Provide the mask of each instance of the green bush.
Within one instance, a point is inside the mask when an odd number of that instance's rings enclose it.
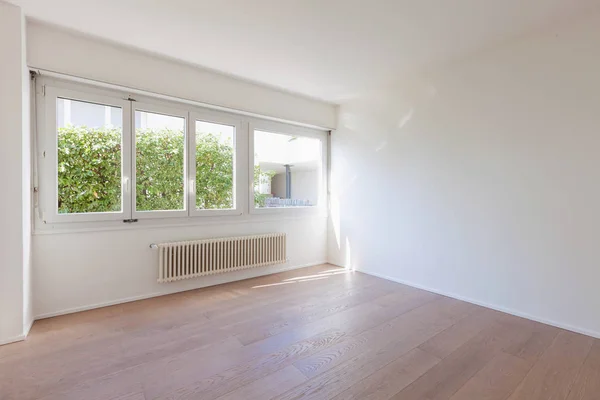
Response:
[[[166,129],[161,130],[139,129],[136,132],[136,210],[141,211],[164,210],[184,210],[185,200],[184,169],[184,135],[182,131]]]
[[[196,209],[222,209],[233,208],[233,190],[234,186],[233,159],[234,154],[232,143],[226,145],[219,141],[217,137],[211,134],[196,134]]]
[[[58,129],[58,213],[65,213],[108,212],[121,210],[121,131],[114,129],[91,129],[83,127],[68,127]]]
[[[121,130],[105,128],[101,129],[69,126],[58,129],[58,212],[65,213],[107,212],[121,211]],[[165,129],[161,130],[136,130],[136,210],[173,210],[182,209],[184,205],[184,134],[180,131]],[[231,143],[223,143],[213,134],[198,134],[196,141],[196,192],[197,196],[196,207],[201,209],[228,208],[233,207],[233,149]]]

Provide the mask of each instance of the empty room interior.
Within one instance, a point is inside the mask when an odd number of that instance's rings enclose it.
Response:
[[[147,400],[170,399],[229,400],[600,400],[600,0],[0,0],[0,167],[2,179],[0,238],[0,400]]]

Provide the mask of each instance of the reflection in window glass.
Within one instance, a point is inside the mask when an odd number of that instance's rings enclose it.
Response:
[[[82,213],[118,212],[122,210],[121,178],[122,174],[122,108],[68,99],[58,98],[56,106],[57,136],[57,180],[58,184],[57,209],[59,214]]]
[[[234,209],[234,141],[235,127],[231,126],[200,121],[196,121],[196,209]]]
[[[319,194],[319,188],[321,165],[321,143],[319,139],[259,131],[257,129],[254,133],[254,195],[255,207],[259,208],[280,207],[308,207],[317,205]]]
[[[135,160],[136,172],[136,211],[156,211],[179,210],[185,209],[184,147],[185,137],[185,118],[135,110],[135,119],[136,156]]]

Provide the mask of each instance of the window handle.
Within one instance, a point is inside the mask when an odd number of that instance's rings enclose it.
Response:
[[[122,184],[124,189],[126,193],[129,193],[130,189],[130,181],[129,177],[123,177]]]

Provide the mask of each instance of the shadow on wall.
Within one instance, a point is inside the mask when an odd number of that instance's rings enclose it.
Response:
[[[338,130],[332,135],[328,244],[330,262],[348,269],[360,269],[360,255],[353,252],[351,242],[360,241],[364,232],[352,232],[352,226],[369,226],[369,208],[394,207],[394,200],[372,193],[364,189],[371,186],[379,173],[379,167],[384,166],[383,159],[389,144],[397,140],[403,135],[418,134],[410,124],[419,109],[426,107],[437,95],[436,88],[430,83],[414,82],[411,87],[387,88],[373,91],[357,97],[341,106],[338,117]],[[353,213],[348,210],[361,210],[361,213]]]

